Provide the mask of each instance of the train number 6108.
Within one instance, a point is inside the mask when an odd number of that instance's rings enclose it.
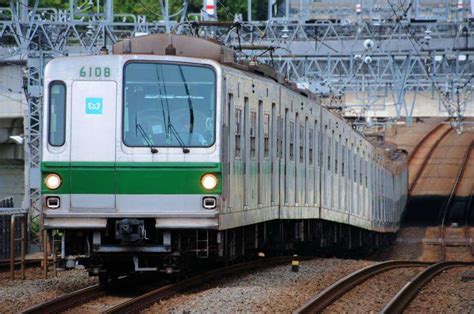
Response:
[[[108,67],[103,67],[105,68],[99,67],[81,67],[80,72],[80,77],[110,77],[110,68]]]

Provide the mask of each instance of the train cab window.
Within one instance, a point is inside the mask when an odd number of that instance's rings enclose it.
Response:
[[[206,66],[176,63],[134,61],[126,64],[124,69],[123,140],[126,145],[132,147],[142,147],[152,145],[158,147],[210,147],[215,143],[216,121],[216,75],[213,69]]]
[[[294,150],[295,132],[295,126],[294,122],[290,122],[290,134],[289,147],[289,156],[290,160],[294,160]]]
[[[235,112],[235,157],[240,157],[241,151],[241,140],[242,120],[242,113],[241,109],[236,109]]]
[[[309,129],[308,142],[309,140],[309,150],[308,154],[309,154],[308,158],[309,160],[309,164],[312,165],[313,163],[313,150],[314,146],[313,137],[313,129]]]
[[[64,145],[65,141],[65,127],[66,123],[65,119],[66,113],[66,85],[62,82],[52,82],[49,87],[49,114],[48,137],[48,141],[51,146],[60,146]]]
[[[270,127],[270,115],[268,114],[264,114],[263,128],[264,134],[264,158],[268,158],[269,157],[270,145],[269,137],[270,131],[269,133]]]
[[[299,161],[300,163],[304,163],[304,142],[305,140],[304,136],[305,134],[304,129],[305,131],[304,126],[300,125],[299,132]]]
[[[251,112],[250,115],[250,156],[251,158],[255,158],[256,156],[256,132],[257,127],[256,125],[257,121],[256,116],[256,112]]]

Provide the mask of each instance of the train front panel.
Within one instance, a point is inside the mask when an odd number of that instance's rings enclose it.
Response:
[[[87,253],[100,259],[96,264],[101,265],[114,255],[127,253],[128,261],[123,262],[138,271],[141,267],[143,255],[169,255],[185,247],[195,255],[206,254],[207,247],[199,246],[198,242],[211,230],[218,230],[218,218],[222,181],[222,169],[220,157],[220,134],[218,126],[220,122],[220,68],[215,62],[188,58],[157,56],[120,56],[61,57],[50,62],[46,68],[42,174],[44,228],[66,230],[67,239],[74,243],[68,253]],[[192,243],[182,243],[182,237],[192,239]]]

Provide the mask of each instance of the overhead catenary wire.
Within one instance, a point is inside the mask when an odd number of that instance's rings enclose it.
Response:
[[[416,37],[412,32],[409,26],[407,26],[401,23],[404,17],[400,17],[393,6],[393,5],[389,0],[388,2],[389,6],[397,17],[396,22],[406,34],[408,40],[412,46],[415,51],[417,56],[421,59],[421,54],[419,49],[417,45],[421,46]],[[443,105],[450,115],[453,113],[451,108],[452,104],[450,100],[448,99],[448,95],[444,93],[438,85],[436,81],[430,73],[430,71],[424,62],[420,62],[424,69],[426,74],[431,82],[432,82],[433,86],[438,94]],[[466,83],[464,87],[468,85],[468,82],[470,82],[473,76],[472,74],[471,77]]]

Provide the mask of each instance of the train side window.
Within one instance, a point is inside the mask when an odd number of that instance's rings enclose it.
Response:
[[[315,142],[316,158],[316,162],[318,166],[320,163],[320,149],[321,151],[320,145],[321,147],[320,141],[321,133],[320,133],[317,120],[316,119],[314,124],[315,136]]]
[[[228,93],[228,101],[227,106],[223,115],[224,116],[223,120],[223,124],[228,127],[230,127],[231,114],[231,109],[234,103],[234,96],[232,93]]]
[[[256,123],[257,121],[256,116],[256,112],[251,112],[250,115],[250,156],[251,158],[255,158],[256,156]]]
[[[342,160],[341,169],[341,177],[344,177],[345,173],[345,168],[346,152],[346,147],[343,143],[342,145],[342,149],[341,156]]]
[[[52,82],[49,87],[49,114],[48,137],[48,141],[51,146],[60,146],[64,145],[65,141],[66,113],[66,85],[62,82]]]
[[[277,139],[277,156],[279,159],[283,158],[283,118],[279,117],[278,118]]]
[[[264,114],[263,128],[264,130],[264,158],[268,159],[267,158],[269,157],[270,145],[269,133],[270,127],[270,115],[268,114]]]
[[[241,127],[242,123],[241,118],[242,120],[242,113],[241,109],[236,109],[235,112],[235,157],[240,157],[241,153],[241,132],[242,128]]]
[[[294,122],[290,122],[290,143],[289,154],[290,160],[294,160],[294,150],[295,132],[295,126]]]
[[[309,140],[309,154],[308,158],[309,160],[309,164],[312,165],[313,163],[313,149],[314,145],[313,138],[313,129],[309,129],[308,142]]]
[[[305,138],[304,137],[305,134],[304,130],[304,126],[302,125],[300,125],[299,132],[299,162],[302,163],[304,162],[304,142]]]
[[[354,182],[357,182],[357,169],[356,171],[357,159],[356,161],[357,156],[355,152],[353,155],[353,161],[354,173],[353,178]]]
[[[334,171],[336,175],[338,172],[338,143],[336,140],[335,145],[335,164]]]
[[[331,139],[328,134],[328,136],[326,136],[327,140],[327,145],[326,147],[328,154],[327,171],[331,171],[331,152],[332,146]]]

